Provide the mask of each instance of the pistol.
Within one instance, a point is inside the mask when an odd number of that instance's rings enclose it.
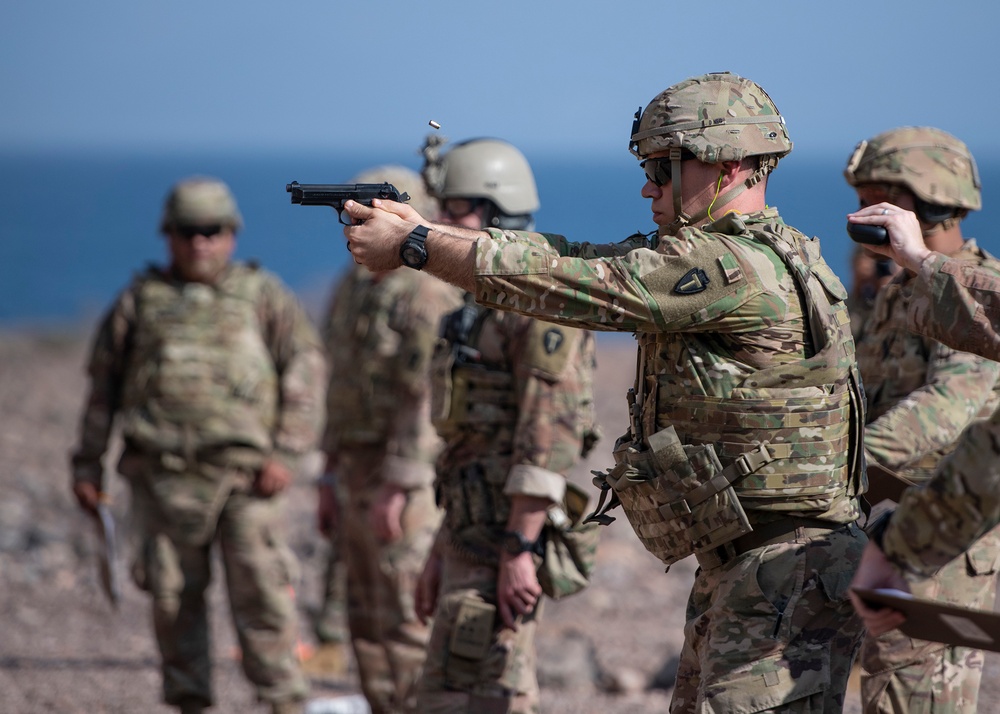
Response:
[[[286,191],[291,194],[291,203],[306,206],[329,206],[337,210],[339,222],[344,225],[352,225],[350,221],[343,221],[344,205],[349,199],[370,207],[373,199],[382,199],[406,203],[410,198],[408,194],[400,191],[390,183],[374,184],[301,184],[295,181],[286,185]]]

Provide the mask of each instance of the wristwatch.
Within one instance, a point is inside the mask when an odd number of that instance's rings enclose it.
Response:
[[[529,541],[523,533],[516,531],[506,531],[502,534],[501,545],[504,551],[511,555],[519,555],[524,552],[533,552],[540,555],[540,540],[533,541]]]
[[[428,255],[425,243],[427,237],[430,229],[419,224],[408,236],[401,245],[399,254],[403,265],[416,270],[421,270],[426,264],[428,260]]]

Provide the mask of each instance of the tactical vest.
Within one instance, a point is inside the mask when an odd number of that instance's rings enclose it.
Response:
[[[154,269],[139,279],[135,288],[136,316],[122,398],[122,422],[124,439],[133,447],[152,453],[172,453],[195,459],[200,454],[231,447],[267,453],[271,450],[278,398],[278,381],[273,359],[264,342],[256,308],[265,276],[252,267],[234,264],[218,285],[173,282]]]
[[[510,505],[509,499],[503,492],[509,470],[514,430],[517,418],[513,376],[507,367],[483,363],[476,345],[490,311],[475,304],[471,295],[467,295],[465,306],[445,317],[432,364],[432,422],[446,445],[440,459],[436,486],[439,505],[445,509],[445,522],[453,534],[461,533],[472,527],[490,527],[506,523]],[[450,462],[456,444],[466,447],[473,442],[480,444],[479,457],[463,463]]]
[[[510,511],[510,498],[503,493],[513,461],[514,441],[518,418],[518,396],[511,364],[492,364],[483,358],[479,348],[484,329],[494,319],[521,319],[511,315],[503,316],[476,305],[470,294],[464,307],[446,316],[432,365],[433,390],[432,419],[446,446],[438,461],[436,486],[439,503],[445,510],[445,523],[466,552],[495,552],[495,534],[506,524]],[[528,344],[519,366],[557,379],[578,356],[582,331],[532,320],[526,339]],[[592,408],[589,391],[578,406],[590,415]],[[580,429],[587,431],[590,420],[583,418]]]
[[[616,466],[606,474],[596,473],[595,484],[616,496],[592,518],[608,521],[604,513],[619,502],[644,546],[668,566],[691,554],[707,554],[753,531],[756,525],[791,516],[834,525],[848,523],[859,517],[858,495],[866,488],[861,444],[864,398],[856,366],[844,288],[820,256],[818,244],[779,222],[738,227],[781,257],[804,298],[804,315],[816,353],[807,358],[754,371],[721,396],[692,394],[688,385],[670,373],[656,373],[654,358],[680,337],[666,332],[638,334],[640,355],[636,387],[631,396],[634,419],[630,433],[620,439],[615,451]],[[737,257],[740,252],[725,234],[712,232]],[[689,342],[711,341],[710,335],[694,336]]]
[[[371,275],[364,272],[355,272],[348,279],[342,299],[337,302],[330,317],[330,334],[326,339],[331,368],[330,384],[327,396],[328,430],[339,447],[384,445],[394,415],[399,408],[398,395],[384,386],[398,381],[397,371],[406,367],[399,362],[407,357],[399,349],[400,335],[389,325],[392,312],[397,302],[410,299],[413,291],[401,289],[409,284],[390,274],[377,284]]]

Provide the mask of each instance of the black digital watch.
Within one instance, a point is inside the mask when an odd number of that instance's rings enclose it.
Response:
[[[526,536],[519,531],[506,531],[502,534],[501,545],[504,551],[511,555],[516,556],[526,552],[532,552],[541,555],[540,551],[541,549],[540,540],[532,541],[528,540]]]
[[[428,254],[425,243],[430,229],[419,224],[408,236],[401,245],[399,254],[403,265],[416,270],[421,270],[426,264],[428,260]]]

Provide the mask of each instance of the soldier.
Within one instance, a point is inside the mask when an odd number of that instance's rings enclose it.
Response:
[[[904,270],[878,293],[872,314],[862,329],[858,344],[858,361],[866,390],[869,422],[865,432],[866,460],[912,482],[925,482],[968,425],[978,418],[989,417],[1000,403],[998,363],[945,346],[906,329],[914,274]],[[848,163],[844,176],[857,192],[861,207],[885,203],[916,212],[927,249],[1000,272],[1000,263],[962,235],[960,222],[969,210],[979,209],[981,202],[975,163],[964,144],[945,132],[927,127],[904,127],[886,132],[859,144]],[[865,638],[861,653],[863,705],[865,712],[975,712],[984,659],[982,651],[911,639],[898,631]],[[996,563],[1000,532],[991,532],[934,578],[911,585],[916,595],[973,607],[992,607],[996,589]],[[882,471],[869,475],[872,480],[890,478]]]
[[[446,445],[438,461],[436,490],[446,515],[417,586],[417,614],[435,618],[417,702],[419,712],[537,712],[538,702],[534,640],[542,609],[542,589],[535,571],[542,551],[540,537],[550,509],[564,500],[567,474],[592,441],[594,344],[591,333],[478,307],[470,297],[464,306],[446,317],[433,368],[433,419]],[[442,158],[429,146],[424,174],[446,220],[464,226],[524,229],[530,227],[539,204],[533,174],[524,156],[512,145],[493,139],[479,139],[456,144]]]
[[[405,270],[372,273],[358,265],[348,272],[335,290],[323,324],[331,371],[327,402],[328,421],[324,445],[328,466],[321,486],[320,517],[337,535],[346,564],[348,624],[363,691],[374,714],[413,710],[416,683],[423,663],[430,629],[418,618],[414,606],[414,588],[441,519],[433,494],[434,464],[442,445],[430,419],[430,363],[443,315],[461,306],[461,291],[423,272]],[[418,173],[396,165],[369,170],[353,180],[360,183],[388,182],[409,194],[415,210],[435,212]]]
[[[852,582],[852,587],[910,589],[907,576],[931,577],[952,560],[964,554],[981,537],[1000,523],[1000,466],[995,453],[1000,434],[1000,410],[989,419],[972,425],[964,432],[952,454],[941,463],[932,479],[922,487],[906,489],[897,507],[870,529],[872,537]],[[847,215],[850,222],[887,227],[891,243],[871,249],[890,257],[916,276],[907,312],[907,329],[958,349],[1000,360],[1000,275],[992,264],[967,263],[932,251],[925,244],[917,214],[888,203],[877,203]],[[871,609],[854,593],[851,597],[869,632],[877,636],[900,625],[905,617],[891,608]]]
[[[161,657],[164,701],[187,714],[201,712],[212,704],[209,639],[205,593],[209,584],[211,545],[219,542],[244,672],[274,712],[299,712],[308,687],[296,657],[297,615],[291,589],[294,560],[282,534],[284,493],[294,477],[301,457],[316,446],[322,422],[325,367],[319,338],[297,301],[277,278],[253,265],[231,261],[242,219],[228,187],[216,179],[197,177],[177,182],[167,198],[160,227],[167,241],[171,264],[147,269],[118,297],[98,329],[90,363],[91,390],[82,418],[80,443],[72,458],[73,490],[82,508],[93,512],[104,489],[102,461],[116,418],[125,443],[117,470],[129,480],[141,546],[133,571],[137,585],[151,594],[154,628]]]
[[[646,547],[668,565],[693,553],[698,562],[671,711],[839,711],[862,631],[848,599],[847,585],[866,540],[856,524],[864,481],[861,443],[864,410],[843,286],[820,256],[818,242],[786,225],[765,197],[767,175],[792,148],[783,119],[762,87],[735,74],[717,73],[692,78],[664,90],[636,118],[629,143],[647,177],[641,193],[650,200],[658,234],[651,248],[636,248],[623,257],[586,258],[560,255],[545,236],[519,231],[458,231],[441,226],[421,227],[422,219],[400,203],[383,202],[372,208],[349,203],[350,214],[366,222],[343,230],[356,259],[370,266],[394,267],[416,242],[427,252],[426,269],[473,292],[481,304],[593,329],[635,332],[639,343],[637,380],[629,399],[633,424],[615,448],[616,466],[605,479]]]

